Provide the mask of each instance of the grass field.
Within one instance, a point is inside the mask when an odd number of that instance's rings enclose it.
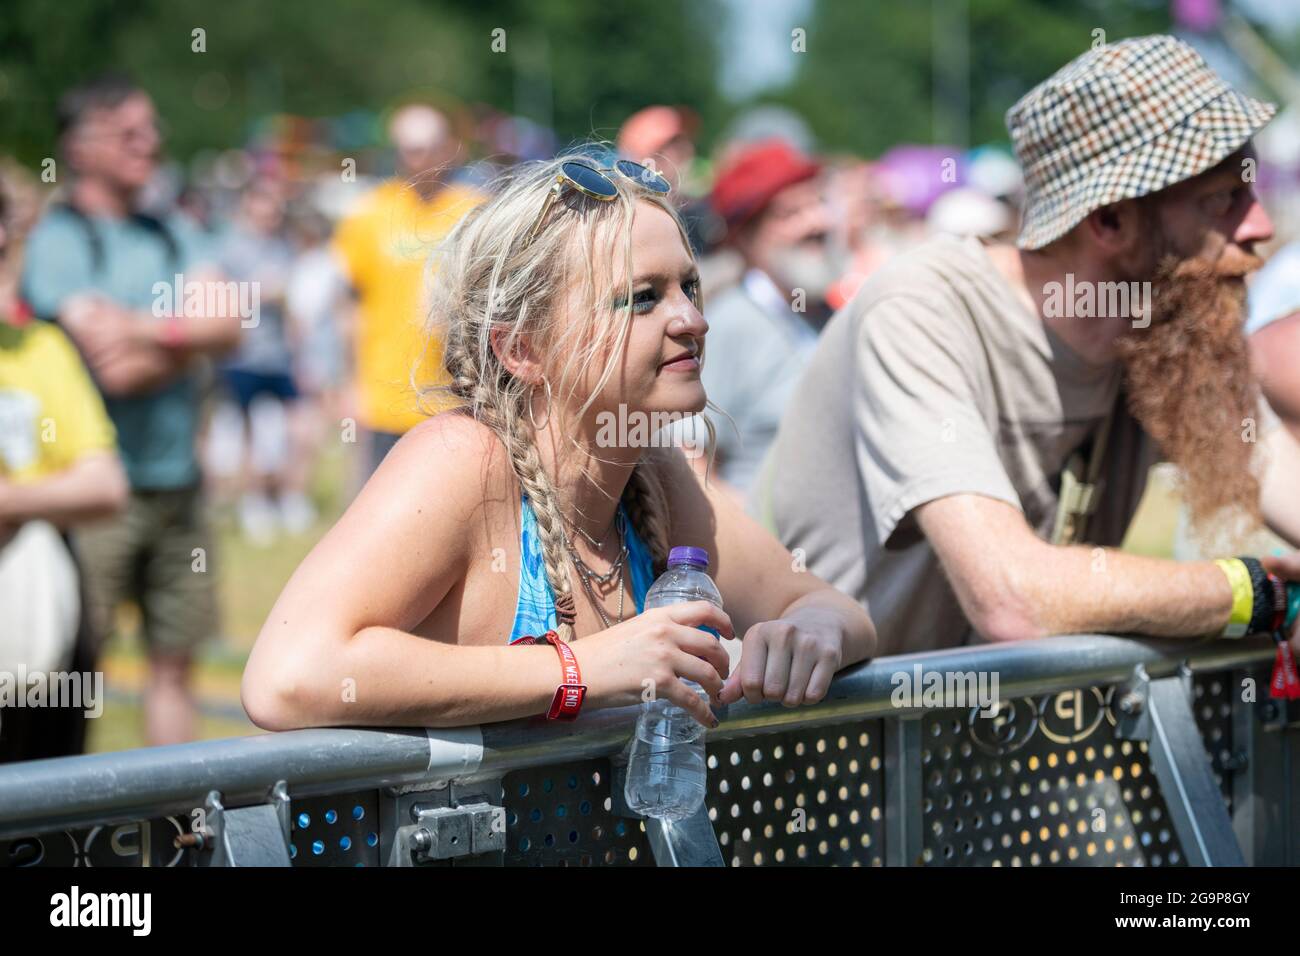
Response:
[[[293,571],[338,515],[347,464],[341,453],[323,460],[314,492],[322,517],[308,535],[281,539],[273,548],[259,549],[243,540],[229,516],[217,516],[217,551],[214,562],[219,591],[222,637],[205,648],[197,667],[195,685],[202,712],[198,733],[205,739],[258,733],[239,708],[239,683],[244,661],[269,610]],[[120,633],[109,642],[103,665],[108,700],[103,716],[91,723],[88,748],[94,751],[112,751],[143,746],[142,715],[138,699],[144,676],[145,662],[131,615],[124,615]],[[1155,474],[1124,545],[1126,551],[1154,556],[1169,556],[1177,520],[1177,501],[1160,473]]]

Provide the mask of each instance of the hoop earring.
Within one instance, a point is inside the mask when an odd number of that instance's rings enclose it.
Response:
[[[540,432],[546,425],[540,426],[536,423],[533,408],[533,392],[537,386],[533,386],[529,393],[528,412],[528,416],[531,424],[535,432]],[[545,424],[549,424],[551,402],[552,398],[551,389],[548,381],[543,378],[543,383],[545,387],[547,416]]]

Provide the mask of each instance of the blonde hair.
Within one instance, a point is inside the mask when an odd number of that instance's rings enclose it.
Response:
[[[448,398],[496,434],[505,447],[513,471],[534,509],[547,578],[554,593],[560,624],[572,624],[575,595],[567,561],[565,521],[557,490],[541,463],[531,411],[533,385],[511,375],[492,344],[495,331],[502,354],[511,354],[526,336],[546,370],[548,396],[565,404],[581,397],[578,417],[587,411],[614,372],[628,336],[632,314],[631,228],[637,202],[648,202],[673,217],[686,250],[691,249],[678,214],[668,201],[611,172],[618,196],[603,203],[570,190],[552,205],[531,243],[528,236],[564,161],[592,162],[589,156],[571,155],[517,167],[500,177],[494,196],[468,213],[449,234],[431,261],[429,332],[441,339],[448,384],[420,388],[422,397]],[[623,490],[622,500],[633,527],[651,553],[657,571],[666,563],[668,522],[660,459],[643,453]],[[602,374],[587,396],[575,396],[584,372],[605,353]],[[592,307],[567,318],[557,306],[574,288]],[[615,288],[619,250],[626,277],[622,290]],[[592,448],[571,441],[592,460]],[[705,419],[712,449],[713,425]]]

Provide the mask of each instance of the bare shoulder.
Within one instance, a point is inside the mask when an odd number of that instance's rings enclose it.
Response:
[[[503,466],[507,464],[502,443],[491,429],[468,414],[452,410],[433,416],[413,428],[401,438],[384,464],[395,457],[405,459],[423,459],[427,465],[433,460],[459,462],[468,459],[482,463]]]
[[[508,500],[514,482],[503,444],[487,426],[460,412],[444,412],[419,424],[399,440],[363,488],[349,512],[357,511],[364,521],[381,515],[402,517],[417,524],[430,522],[462,528],[468,523],[482,518],[495,502]]]

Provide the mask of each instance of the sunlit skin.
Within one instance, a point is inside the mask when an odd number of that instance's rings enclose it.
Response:
[[[631,281],[631,321],[623,355],[586,418],[591,423],[597,410],[615,410],[619,404],[649,412],[663,411],[690,414],[704,409],[706,396],[695,357],[702,351],[708,326],[701,312],[699,272],[682,242],[678,228],[672,218],[653,205],[641,203],[633,225],[633,275]],[[585,398],[599,382],[603,354],[576,383],[576,394]],[[616,299],[604,306],[610,323],[615,322],[615,312],[625,307],[626,272],[619,272],[615,283]],[[588,307],[574,291],[563,308],[569,320]],[[525,376],[535,373],[530,365]]]
[[[1205,174],[1174,185],[1162,191],[1158,207],[1161,226],[1165,236],[1172,240],[1174,253],[1184,256],[1196,256],[1207,262],[1229,261],[1235,256],[1257,254],[1258,247],[1272,239],[1274,229],[1272,221],[1257,195],[1252,182],[1244,178],[1245,171],[1257,162],[1254,148],[1248,145]]]
[[[1239,509],[1253,519],[1258,516],[1259,491],[1252,443],[1238,438],[1241,422],[1259,415],[1258,396],[1251,372],[1248,346],[1242,330],[1246,312],[1245,278],[1264,264],[1254,248],[1272,234],[1271,224],[1251,189],[1252,156],[1243,150],[1203,175],[1139,201],[1147,246],[1147,262],[1134,264],[1129,283],[1149,281],[1150,305],[1149,323],[1138,323],[1117,342],[1131,409],[1166,459],[1178,466],[1182,475],[1182,498],[1193,524],[1204,527],[1227,509]]]
[[[515,609],[518,577],[519,490],[500,443],[487,428],[462,415],[445,412],[404,435],[337,525],[324,537],[291,579],[262,630],[245,673],[242,700],[254,721],[267,728],[339,724],[452,726],[533,715],[545,709],[556,687],[558,668],[552,648],[505,647]],[[797,567],[790,553],[717,489],[703,486],[679,451],[669,452],[666,486],[671,544],[707,548],[726,612],[701,601],[632,615],[630,594],[624,592],[625,622],[606,629],[584,595],[577,596],[574,649],[588,687],[587,708],[638,704],[649,679],[659,695],[678,702],[707,726],[716,719],[676,678],[687,677],[703,686],[715,703],[778,701],[790,707],[822,699],[835,671],[874,652],[876,634],[863,607]],[[630,412],[699,411],[706,400],[694,359],[708,329],[697,306],[694,267],[673,219],[654,206],[639,204],[632,229],[633,323],[615,373],[584,416],[576,414],[601,369],[588,368],[574,395],[554,387],[548,412],[542,387],[534,391],[539,453],[572,522],[606,545],[598,549],[572,535],[582,559],[598,571],[609,567],[618,547],[609,531],[622,490],[643,448],[601,448],[585,479],[573,439],[595,443],[597,413],[625,405]],[[537,343],[526,343],[504,360],[515,376],[537,385],[552,370]],[[575,293],[560,307],[563,314],[615,314],[616,303],[584,303]],[[744,640],[738,665],[699,625],[715,627],[726,641]],[[345,677],[357,682],[357,700],[340,704],[337,688]],[[618,592],[612,590],[600,600],[610,620],[617,616]]]

